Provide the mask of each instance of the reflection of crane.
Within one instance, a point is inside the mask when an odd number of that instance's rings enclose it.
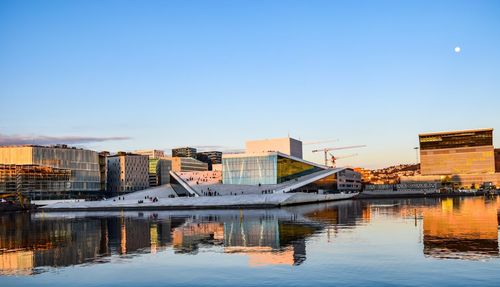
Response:
[[[324,152],[324,158],[325,166],[328,166],[328,155],[329,151],[335,150],[339,150],[357,148],[366,147],[366,145],[358,145],[354,146],[336,147],[325,148],[323,149],[318,149],[311,151],[314,152]]]
[[[343,159],[353,157],[359,155],[357,154],[353,154],[342,156],[334,156],[333,154],[329,153],[331,157],[331,160],[330,160],[332,164],[332,167],[335,167],[336,165],[336,160],[341,159]]]

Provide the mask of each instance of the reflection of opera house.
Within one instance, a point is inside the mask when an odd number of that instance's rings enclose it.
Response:
[[[227,254],[242,255],[247,256],[249,266],[259,266],[275,264],[300,265],[306,258],[306,239],[321,231],[328,223],[339,223],[348,217],[348,205],[335,205],[328,210],[320,211],[328,220],[323,223],[315,220],[317,206],[308,206],[294,207],[292,212],[283,209],[246,211],[242,213],[236,210],[217,211],[215,215],[208,215],[204,212],[197,215],[177,215],[167,212],[162,213],[148,212],[140,213],[132,212],[123,217],[116,213],[114,217],[102,217],[96,216],[77,218],[67,218],[47,213],[4,215],[0,216],[0,274],[6,275],[10,274],[25,275],[40,273],[47,269],[83,264],[95,264],[112,262],[114,257],[124,255],[128,257],[148,253],[156,253],[170,248],[177,254],[197,254],[201,248],[213,248]]]
[[[242,221],[237,217],[224,218],[223,222],[187,223],[173,231],[173,247],[176,252],[183,253],[197,253],[200,246],[221,245],[225,253],[239,254],[243,254],[249,257],[249,265],[254,266],[276,264],[297,265],[302,263],[306,259],[305,250],[305,238],[312,235],[318,230],[318,226],[310,226],[305,224],[287,223],[272,217],[268,218],[258,218]]]

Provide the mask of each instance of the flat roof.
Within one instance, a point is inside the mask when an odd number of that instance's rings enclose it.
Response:
[[[82,150],[88,150],[83,148],[65,145],[46,145],[28,144],[24,144],[20,145],[0,145],[0,148],[24,148],[28,147],[37,148],[46,148],[63,149]],[[89,150],[92,151],[94,150]]]
[[[466,130],[448,131],[441,132],[423,133],[419,134],[419,138],[421,136],[426,136],[441,135],[452,134],[477,132],[488,131],[493,131],[493,128],[484,128],[480,129],[472,129]]]

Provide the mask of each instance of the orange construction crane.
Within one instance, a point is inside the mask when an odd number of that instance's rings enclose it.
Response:
[[[333,154],[329,153],[331,157],[331,160],[330,160],[332,164],[332,167],[336,167],[336,161],[339,159],[343,159],[357,156],[359,154],[354,154],[339,156],[334,156]]]
[[[337,150],[350,149],[357,148],[366,147],[366,145],[357,145],[353,146],[335,147],[331,147],[322,149],[318,149],[311,151],[314,152],[324,152],[324,158],[325,166],[328,166],[328,153],[333,150]]]

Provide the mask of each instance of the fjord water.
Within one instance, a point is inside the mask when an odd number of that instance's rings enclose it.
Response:
[[[473,285],[498,286],[500,279],[500,266],[498,236],[500,198],[494,197],[360,200],[307,205],[276,209],[251,210],[170,211],[126,212],[18,213],[0,215],[0,286],[323,286],[340,285],[373,286],[469,286]]]

